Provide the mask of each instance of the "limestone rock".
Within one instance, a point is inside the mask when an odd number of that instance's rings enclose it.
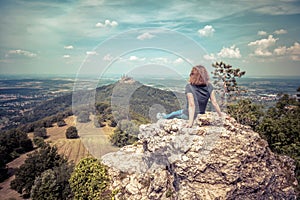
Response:
[[[115,199],[146,199],[172,199],[176,200],[197,199],[296,199],[294,188],[297,184],[294,174],[294,162],[290,157],[276,155],[271,152],[266,141],[260,138],[259,134],[253,131],[249,127],[238,124],[233,118],[227,119],[219,119],[215,113],[208,113],[197,117],[195,125],[191,128],[185,128],[187,121],[178,119],[166,120],[160,120],[154,124],[141,125],[138,144],[123,147],[117,152],[107,154],[102,157],[103,163],[109,166],[109,172],[112,178],[111,189],[119,191]]]

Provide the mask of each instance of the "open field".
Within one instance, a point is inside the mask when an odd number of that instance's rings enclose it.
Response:
[[[74,161],[72,162],[77,163],[80,159],[89,155],[89,153],[82,143],[81,139],[80,138],[74,139],[66,139],[65,134],[67,128],[71,126],[75,126],[75,116],[71,116],[67,118],[66,117],[65,121],[67,125],[62,127],[59,127],[54,124],[54,127],[50,128],[47,129],[47,133],[50,137],[45,140],[46,142],[50,142],[52,146],[53,145],[57,146],[58,150],[58,153],[65,156],[69,161]]]
[[[87,156],[92,155],[98,158],[106,153],[117,150],[118,148],[112,146],[109,141],[108,136],[113,132],[114,128],[108,127],[98,128],[94,128],[92,121],[88,123],[77,123],[76,125],[76,120],[74,116],[71,116],[67,118],[66,117],[65,121],[67,125],[62,127],[58,127],[55,123],[52,128],[47,128],[47,135],[49,136],[45,141],[49,142],[53,145],[56,145],[58,149],[58,153],[65,156],[69,161],[73,161],[74,163],[78,163],[80,159]],[[17,200],[24,199],[15,191],[10,189],[10,182],[15,178],[12,176],[0,184],[0,200],[8,200],[9,198],[13,198]],[[27,157],[28,153],[22,155],[8,164],[9,169],[13,172],[17,168],[22,165]],[[80,138],[76,139],[66,139],[65,135],[66,129],[71,126],[76,126],[79,130]],[[29,136],[32,140],[33,136],[33,133],[29,133]]]
[[[97,158],[101,158],[101,156],[105,154],[110,152],[117,151],[119,148],[116,147],[111,145],[110,141],[108,136],[113,132],[115,128],[110,127],[106,126],[102,128],[95,128],[94,125],[94,121],[93,123],[94,116],[91,116],[91,121],[87,123],[78,123],[77,121],[76,127],[78,130],[80,137],[81,140],[84,145],[88,150],[91,155]]]

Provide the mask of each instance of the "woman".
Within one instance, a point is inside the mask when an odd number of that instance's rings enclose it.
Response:
[[[215,94],[213,90],[213,86],[209,82],[209,76],[207,71],[204,66],[199,65],[194,67],[193,67],[191,71],[189,80],[189,84],[187,84],[185,88],[185,92],[187,99],[187,104],[186,109],[173,112],[169,114],[160,113],[156,114],[158,119],[162,118],[167,119],[177,118],[184,119],[188,120],[188,127],[192,127],[194,120],[198,114],[205,114],[206,107],[209,99],[210,99],[216,111],[221,118],[222,114],[218,104],[216,100]]]

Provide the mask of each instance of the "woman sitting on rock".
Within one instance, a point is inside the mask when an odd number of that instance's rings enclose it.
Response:
[[[215,94],[213,90],[213,86],[209,82],[209,76],[207,71],[205,67],[199,65],[194,67],[193,67],[191,71],[189,80],[189,84],[187,84],[185,88],[185,92],[187,99],[187,104],[185,109],[181,110],[175,111],[169,114],[162,113],[158,113],[157,116],[158,119],[169,119],[176,118],[189,120],[188,123],[188,127],[192,127],[194,120],[198,114],[205,114],[206,106],[210,97],[211,102],[219,116],[221,117],[222,115],[221,111],[218,104],[216,100]]]

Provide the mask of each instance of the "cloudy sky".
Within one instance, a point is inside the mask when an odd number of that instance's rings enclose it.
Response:
[[[207,66],[216,61],[222,61],[247,71],[247,76],[296,76],[300,74],[300,0],[262,0],[258,1],[248,0],[192,0],[188,1],[170,0],[158,1],[142,0],[14,0],[0,0],[0,66],[1,74],[68,74],[85,73],[89,74],[112,73],[125,73],[137,69],[146,73],[165,73],[159,68],[177,69],[179,73],[187,73],[192,65],[202,64]]]

